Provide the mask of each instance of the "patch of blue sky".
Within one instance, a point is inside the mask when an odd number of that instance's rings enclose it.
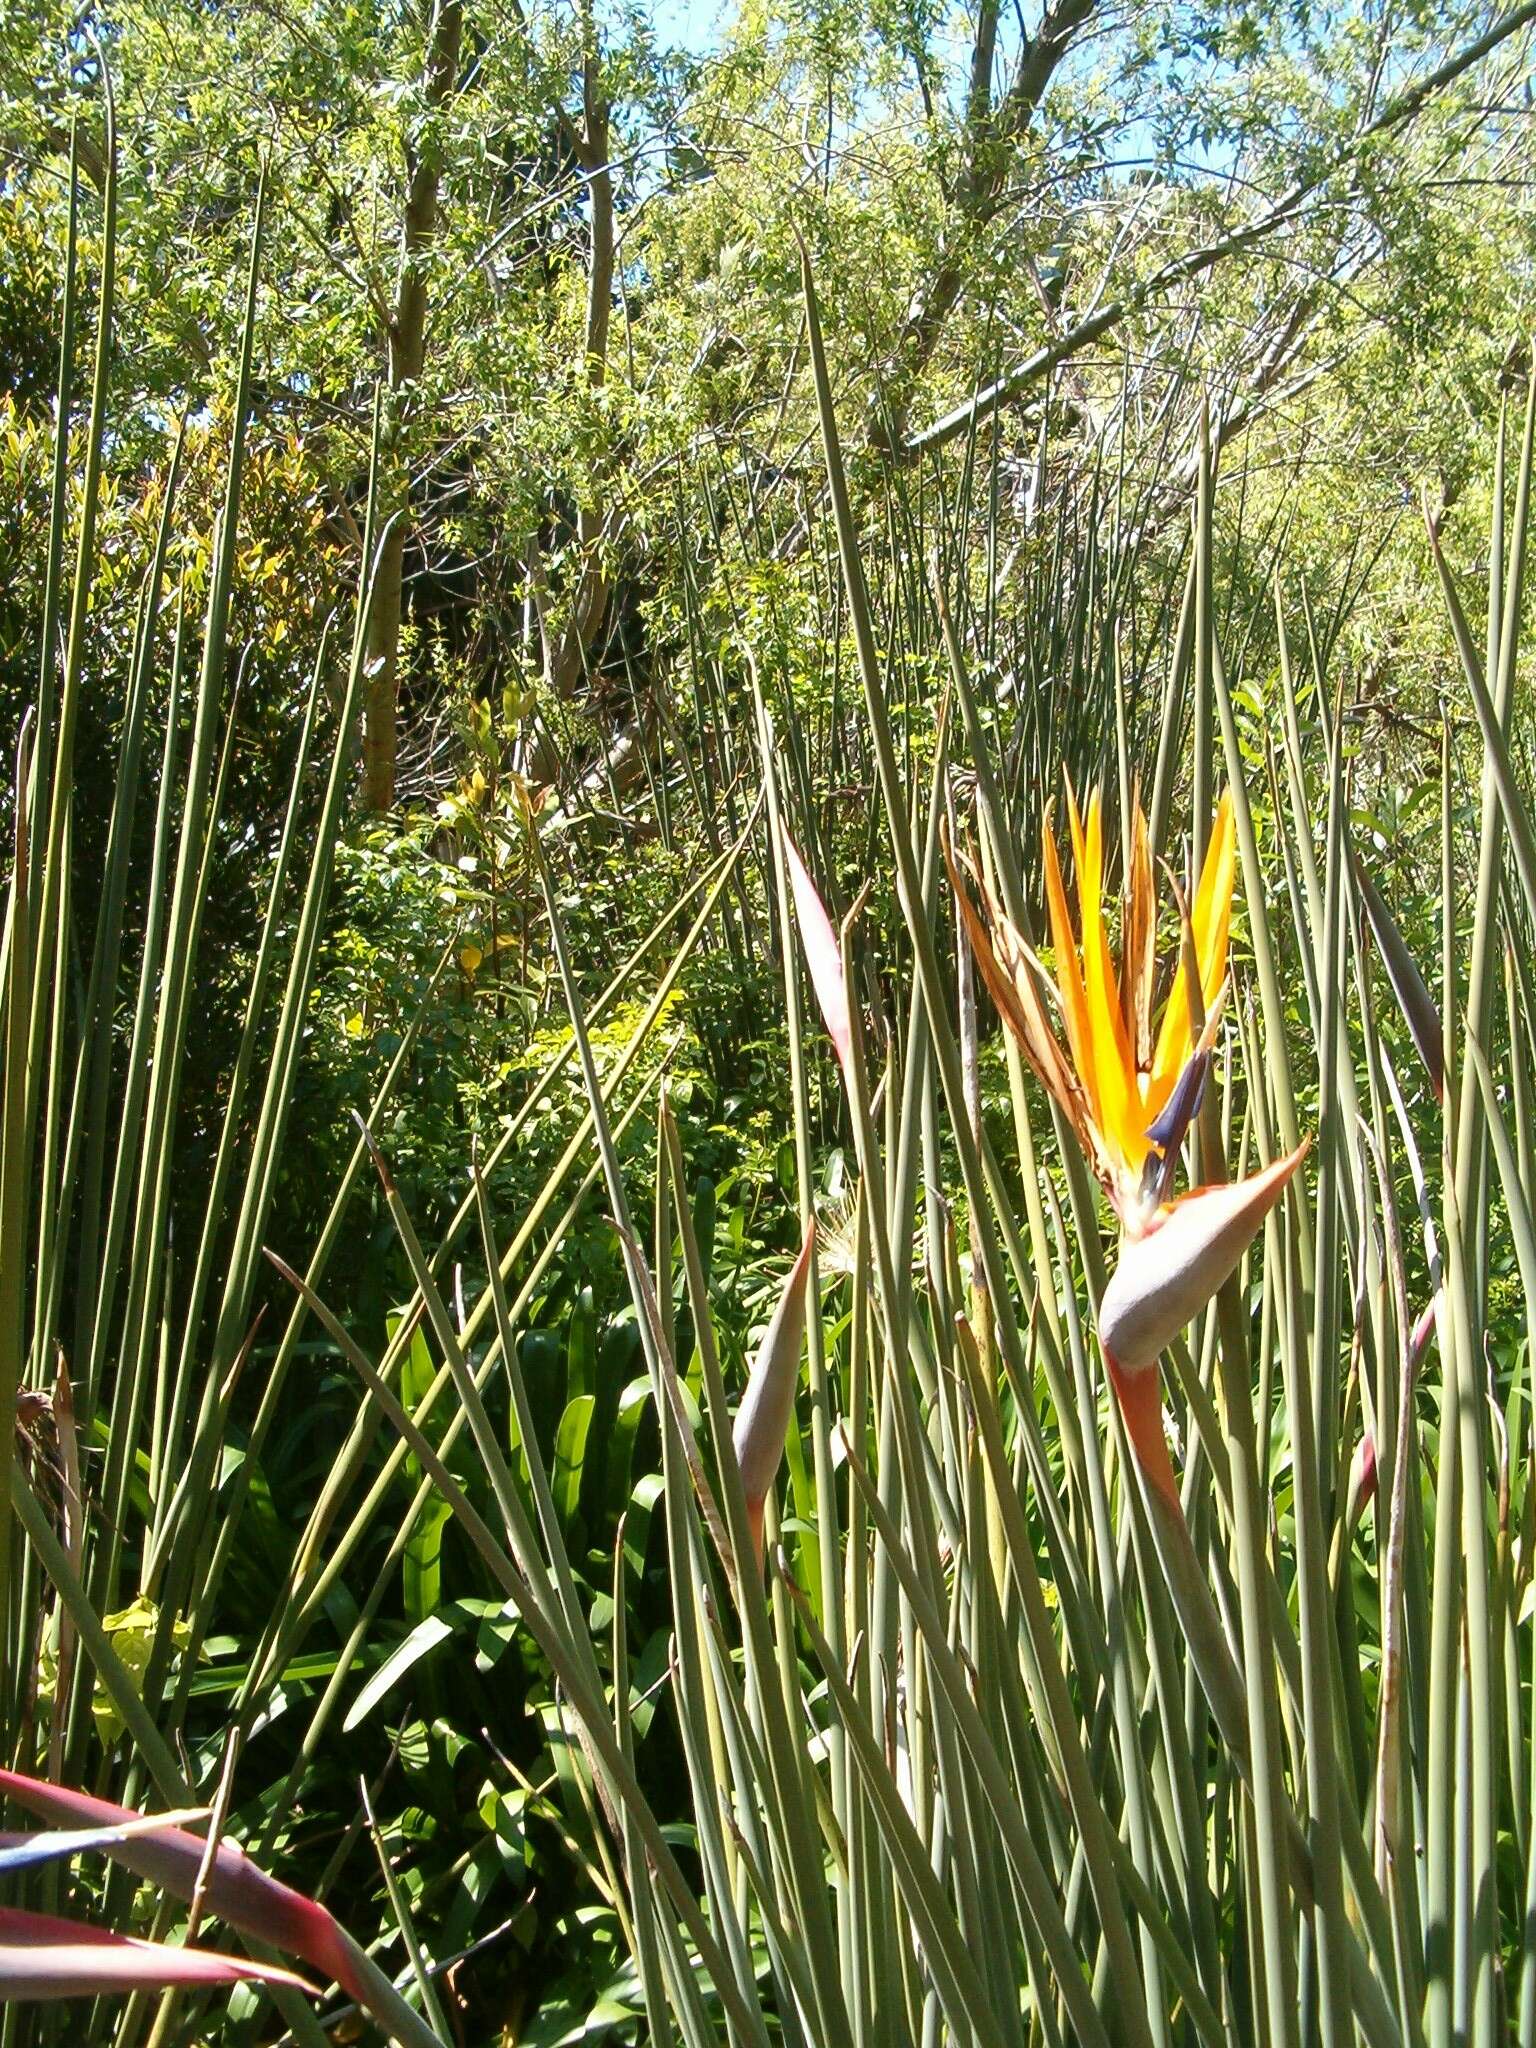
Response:
[[[723,41],[729,19],[734,10],[727,0],[657,0],[651,11],[654,36],[659,45],[674,44],[698,57],[720,48]]]
[[[1103,166],[1111,177],[1123,177],[1154,169],[1165,173],[1176,168],[1186,176],[1223,178],[1234,169],[1236,153],[1230,140],[1221,136],[1206,144],[1184,136],[1175,166],[1167,161],[1151,122],[1144,117],[1131,119],[1121,130]],[[737,13],[736,0],[652,0],[650,20],[657,45],[671,45],[703,57],[723,47]],[[934,25],[930,47],[941,79],[953,97],[956,114],[968,74],[971,24],[965,9],[957,9]],[[998,37],[998,83],[1001,88],[1016,61],[1024,24],[1016,10],[1005,10]],[[1069,60],[1062,78],[1087,75],[1102,59],[1103,51],[1096,46]],[[1166,86],[1176,88],[1176,67],[1164,60]]]

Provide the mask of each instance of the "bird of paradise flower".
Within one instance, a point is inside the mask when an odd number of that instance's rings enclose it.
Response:
[[[1191,910],[1180,901],[1184,943],[1155,1035],[1151,1016],[1157,978],[1155,893],[1147,822],[1139,802],[1133,807],[1118,970],[1111,953],[1103,897],[1103,811],[1096,792],[1083,819],[1069,783],[1067,805],[1078,897],[1078,927],[1073,927],[1049,816],[1043,832],[1043,868],[1054,972],[1047,968],[1014,926],[974,863],[946,852],[961,917],[982,979],[1033,1072],[1060,1108],[1119,1220],[1119,1258],[1099,1304],[1099,1340],[1133,1448],[1149,1481],[1176,1505],[1178,1494],[1162,1428],[1157,1359],[1222,1285],[1305,1157],[1306,1144],[1243,1180],[1172,1193],[1178,1157],[1203,1094],[1224,993],[1237,860],[1230,791],[1220,801]],[[1061,1016],[1060,1036],[1046,1006]]]

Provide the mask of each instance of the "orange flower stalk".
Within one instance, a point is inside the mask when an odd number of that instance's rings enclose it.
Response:
[[[1068,805],[1080,917],[1074,930],[1049,820],[1043,835],[1044,878],[1055,974],[1037,958],[973,868],[969,873],[985,908],[979,913],[952,859],[951,877],[978,969],[1032,1070],[1055,1100],[1087,1157],[1121,1225],[1121,1255],[1100,1303],[1099,1338],[1132,1443],[1150,1482],[1178,1501],[1162,1429],[1156,1364],[1159,1354],[1222,1286],[1304,1156],[1305,1146],[1246,1180],[1172,1195],[1177,1158],[1203,1094],[1225,983],[1237,859],[1230,792],[1221,799],[1179,959],[1155,1034],[1151,1025],[1156,975],[1156,911],[1147,823],[1138,803],[1132,825],[1130,871],[1122,905],[1122,947],[1118,969],[1111,953],[1103,901],[1103,817],[1096,792],[1084,823],[1069,784]],[[1061,1036],[1048,1014],[1048,1002],[1061,1015]],[[1188,976],[1191,961],[1199,984],[1197,1001]]]

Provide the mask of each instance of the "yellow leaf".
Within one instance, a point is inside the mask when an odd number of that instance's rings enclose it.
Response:
[[[124,1610],[103,1616],[101,1624],[136,1691],[140,1694],[160,1622],[160,1609],[141,1594]],[[109,1747],[126,1726],[115,1704],[98,1679],[94,1689],[92,1712],[100,1737]],[[191,1636],[191,1625],[178,1615],[171,1623],[171,1639],[179,1649]]]
[[[459,956],[460,963],[466,975],[473,976],[482,962],[483,955],[481,949],[471,941],[461,949]]]

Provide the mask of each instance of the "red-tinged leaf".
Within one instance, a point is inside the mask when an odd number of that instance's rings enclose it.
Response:
[[[814,992],[846,1081],[851,1088],[851,1028],[847,990],[838,938],[827,911],[794,844],[786,832],[784,842],[799,932]]]
[[[733,1436],[754,1546],[761,1562],[763,1506],[777,1474],[783,1454],[797,1387],[815,1232],[814,1221],[808,1224],[801,1252],[789,1276],[749,1375],[748,1385],[737,1413]]]
[[[1129,1370],[1123,1369],[1114,1354],[1106,1348],[1104,1354],[1110,1380],[1132,1449],[1148,1481],[1182,1514],[1179,1491],[1170,1459],[1162,1422],[1160,1376],[1155,1365]]]
[[[330,1912],[259,1869],[237,1845],[220,1842],[202,1892],[206,1910],[262,1942],[304,1959],[360,2002],[369,2003],[369,1987],[358,1967],[359,1953]],[[179,1898],[191,1901],[207,1847],[202,1838],[178,1827],[170,1826],[104,1844],[104,1854]],[[20,1806],[50,1822],[112,1828],[139,1821],[143,1816],[90,1795],[0,1768],[0,1791]]]
[[[50,1830],[39,1833],[0,1833],[0,1877],[57,1860],[73,1858],[88,1851],[102,1851],[117,1841],[161,1827],[208,1818],[207,1808],[189,1808],[157,1819],[140,1819],[123,1826],[77,1830]]]
[[[182,1986],[230,1986],[249,1981],[292,1987],[313,1994],[313,1988],[288,1970],[214,1952],[173,1946],[121,1935],[60,1917],[12,1908],[0,1908],[0,2002],[31,2002]]]

